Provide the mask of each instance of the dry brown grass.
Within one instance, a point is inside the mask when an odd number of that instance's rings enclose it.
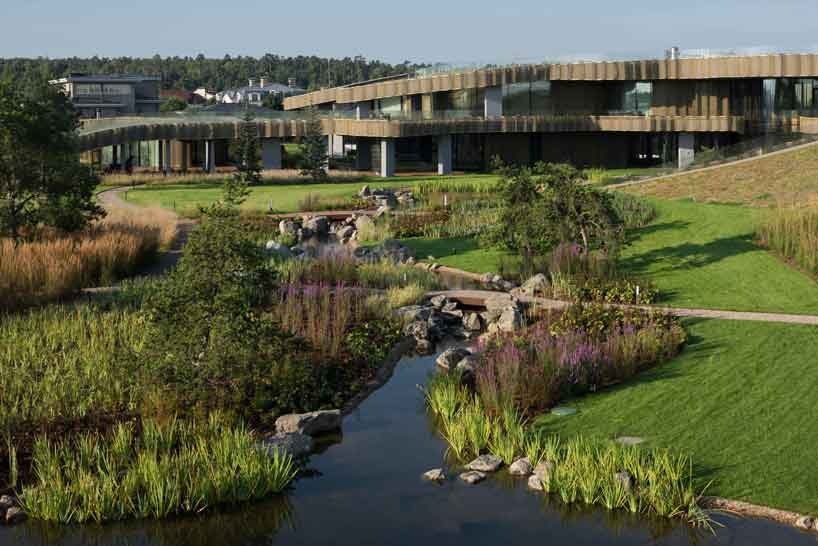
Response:
[[[119,210],[109,213],[108,217],[78,234],[61,235],[43,230],[34,241],[16,244],[8,239],[0,239],[0,310],[14,310],[63,298],[85,287],[104,285],[130,274],[153,257],[159,249],[171,246],[176,233],[176,217],[167,211],[146,209],[137,213]]]
[[[636,185],[622,189],[628,193],[665,199],[688,198],[701,202],[735,203],[764,207],[776,205],[786,207],[796,204],[813,203],[818,201],[818,145],[740,164],[698,173],[694,172],[668,179]]]
[[[107,186],[126,186],[138,184],[147,184],[154,185],[199,182],[220,182],[236,170],[232,168],[221,168],[218,172],[210,174],[202,172],[175,173],[165,176],[157,172],[137,172],[131,175],[121,174],[109,174],[101,177],[101,184]],[[267,170],[262,172],[263,183],[297,184],[305,182],[305,178],[299,175],[299,171],[291,169],[283,169],[279,170]],[[358,180],[372,174],[368,172],[331,170],[329,182],[346,182]]]

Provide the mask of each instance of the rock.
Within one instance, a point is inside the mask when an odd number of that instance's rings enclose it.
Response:
[[[499,275],[495,274],[491,279],[491,282],[494,284],[498,284],[502,282],[503,280],[503,278]]]
[[[523,318],[521,313],[517,307],[509,307],[504,310],[497,321],[497,326],[500,332],[513,332],[519,330],[523,325]]]
[[[266,242],[265,248],[269,254],[275,254],[278,258],[286,260],[292,258],[293,254],[289,247],[275,240],[271,240]]]
[[[364,185],[360,191],[359,191],[358,195],[363,198],[367,197],[371,195],[371,193],[370,189],[368,185]]]
[[[15,501],[11,496],[7,495],[2,495],[0,498],[0,509],[7,509],[16,505]]]
[[[280,433],[264,438],[261,446],[271,453],[274,449],[288,453],[296,459],[305,457],[311,453],[313,448],[313,441],[311,437],[304,434],[296,433]]]
[[[387,214],[392,210],[390,207],[386,206],[381,206],[376,209],[376,210],[373,216],[376,218],[379,218]]]
[[[290,414],[280,416],[275,422],[277,433],[299,433],[314,436],[337,430],[341,427],[341,414],[340,410],[325,410],[299,414]]]
[[[542,481],[539,476],[535,474],[530,476],[529,476],[527,484],[529,489],[539,491],[543,491],[544,487]]]
[[[463,325],[466,330],[473,332],[478,332],[482,330],[482,322],[480,316],[476,313],[473,312],[464,314],[463,319]]]
[[[304,222],[304,228],[309,229],[319,236],[325,236],[329,233],[330,225],[328,218],[325,216],[316,216],[311,218],[310,218]]]
[[[442,311],[443,314],[459,319],[458,322],[462,322],[464,316],[464,312],[460,310],[456,309],[445,309],[445,307]]]
[[[478,471],[467,471],[459,475],[459,478],[466,483],[472,485],[476,484],[482,481],[487,477],[485,473]]]
[[[548,483],[549,482],[554,471],[555,467],[553,463],[549,461],[542,461],[535,467],[533,472],[535,476],[539,479],[542,484]]]
[[[336,231],[336,235],[339,239],[343,239],[350,238],[355,231],[355,227],[347,225],[342,227]]]
[[[397,309],[393,312],[405,323],[420,321],[427,321],[432,311],[427,307],[416,305],[408,306]]]
[[[804,530],[809,530],[811,531],[816,529],[816,519],[811,516],[801,516],[795,521],[794,525],[798,528]]]
[[[511,475],[522,476],[527,476],[533,473],[533,468],[530,462],[527,458],[521,458],[512,463],[509,468],[509,472]]]
[[[431,339],[436,339],[438,340],[443,338],[448,325],[446,319],[437,314],[434,313],[426,320],[429,327],[429,335]]]
[[[436,364],[441,367],[448,370],[454,368],[460,361],[472,354],[467,350],[462,348],[448,348],[436,358]]]
[[[441,310],[442,312],[451,314],[457,310],[458,308],[458,302],[454,301],[447,301],[443,306]]]
[[[446,478],[444,471],[440,468],[436,468],[438,469],[433,469],[426,472],[422,475],[423,479],[428,481],[439,482],[444,481]]]
[[[619,472],[614,474],[613,478],[615,482],[617,482],[622,485],[623,489],[627,492],[631,492],[634,485],[634,481],[632,476],[627,472]]]
[[[427,321],[416,321],[407,324],[404,328],[403,333],[408,336],[413,337],[417,340],[430,340],[430,335],[429,326]]]
[[[447,296],[442,295],[438,295],[430,298],[430,303],[434,308],[438,309],[442,309],[448,302]]]
[[[285,235],[295,236],[298,230],[298,226],[293,221],[289,220],[282,220],[279,224],[279,231],[281,235]]]
[[[305,227],[298,230],[296,235],[299,242],[303,242],[312,238],[314,234],[311,229]]]
[[[472,355],[468,355],[459,361],[456,365],[455,369],[461,372],[461,374],[470,374],[474,372],[478,364],[478,359]]]
[[[480,281],[484,284],[489,284],[492,282],[493,274],[489,273],[485,273],[480,277]]]
[[[515,289],[515,285],[513,282],[504,280],[505,281],[501,281],[498,285],[501,289],[507,292],[510,292]]]
[[[26,518],[26,514],[18,507],[14,506],[7,509],[5,515],[5,522],[10,525],[18,523],[24,521]]]
[[[354,224],[357,231],[370,230],[374,229],[374,221],[368,216],[361,216],[355,220]]]
[[[471,461],[466,467],[467,470],[482,472],[495,472],[502,466],[503,462],[499,457],[489,454],[484,454]]]
[[[633,446],[641,444],[645,442],[644,438],[632,436],[622,436],[615,439],[615,442],[628,446]]]
[[[416,340],[415,351],[420,355],[431,355],[434,351],[434,344],[430,341],[426,339]]]

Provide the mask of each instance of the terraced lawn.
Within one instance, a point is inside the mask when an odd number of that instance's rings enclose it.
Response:
[[[579,434],[613,439],[625,435],[646,438],[647,445],[665,447],[692,455],[703,484],[712,481],[706,493],[809,513],[818,513],[818,465],[814,465],[814,455],[818,450],[818,421],[815,410],[818,369],[814,364],[818,348],[818,329],[804,326],[727,321],[698,320],[688,322],[691,342],[678,359],[640,375],[635,381],[566,403],[580,411],[575,416],[558,418],[550,415],[539,418],[537,424],[566,437]]]

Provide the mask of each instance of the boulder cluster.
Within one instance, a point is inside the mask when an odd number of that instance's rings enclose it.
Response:
[[[391,239],[387,239],[378,245],[367,247],[356,247],[353,252],[353,256],[360,262],[374,263],[386,260],[396,263],[411,265],[415,263],[412,250],[399,241]]]
[[[449,336],[461,339],[470,339],[478,335],[483,329],[483,321],[477,312],[462,309],[458,302],[450,300],[443,295],[432,297],[427,305],[414,305],[400,308],[395,311],[396,315],[401,319],[404,325],[404,334],[414,339],[416,343],[416,351],[420,354],[430,354],[434,351],[435,343]]]
[[[289,414],[280,416],[276,421],[276,432],[262,439],[261,446],[269,452],[275,450],[287,452],[295,459],[301,459],[312,453],[315,447],[313,438],[329,433],[340,430],[342,422],[342,416],[339,409],[310,412],[301,414]]]
[[[384,188],[371,189],[367,184],[358,193],[359,198],[369,203],[372,207],[376,208],[375,216],[377,217],[392,211],[401,205],[408,206],[414,205],[415,201],[412,191],[406,190],[395,190]]]

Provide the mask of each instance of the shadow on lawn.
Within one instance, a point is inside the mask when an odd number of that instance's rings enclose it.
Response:
[[[703,244],[691,243],[686,243],[655,249],[647,252],[622,259],[622,267],[626,270],[636,273],[658,273],[683,268],[690,269],[704,267],[731,257],[760,249],[754,242],[750,233],[714,240]]]

